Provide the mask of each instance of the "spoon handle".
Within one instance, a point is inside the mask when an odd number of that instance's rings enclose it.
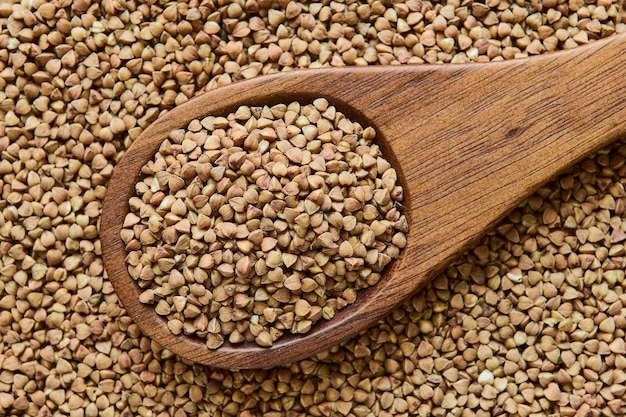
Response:
[[[574,50],[523,60],[473,66],[451,67],[410,74],[406,68],[399,93],[388,100],[369,98],[374,103],[386,103],[378,108],[368,105],[363,112],[378,125],[385,126],[384,134],[398,159],[410,192],[411,231],[411,248],[424,254],[416,255],[413,261],[422,264],[425,271],[440,267],[444,261],[481,235],[541,185],[586,156],[626,134],[626,37],[622,35]],[[385,104],[394,111],[381,112]],[[419,79],[418,89],[409,87]],[[419,156],[415,151],[419,145]]]

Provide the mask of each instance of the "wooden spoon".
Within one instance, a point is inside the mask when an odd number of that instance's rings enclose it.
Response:
[[[268,367],[308,357],[343,341],[370,326],[443,270],[445,266],[541,185],[580,159],[626,134],[626,36],[621,35],[572,50],[520,60],[484,64],[350,68],[297,71],[266,76],[233,84],[204,94],[172,110],[149,126],[128,150],[112,176],[104,204],[100,227],[103,255],[108,276],[129,314],[146,334],[168,349],[195,362],[226,368],[253,368]],[[405,193],[405,209],[409,222],[408,244],[400,256],[383,275],[379,284],[359,293],[356,303],[342,310],[330,321],[321,321],[306,335],[285,335],[270,349],[250,344],[226,345],[210,351],[199,338],[171,335],[164,319],[155,314],[154,307],[138,303],[140,290],[128,273],[120,231],[143,164],[154,157],[156,150],[171,130],[186,127],[191,120],[209,115],[225,115],[239,106],[311,101],[323,96],[349,117],[375,127],[386,156],[398,171]]]

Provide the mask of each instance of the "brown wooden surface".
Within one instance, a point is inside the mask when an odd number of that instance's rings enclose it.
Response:
[[[538,187],[575,162],[626,133],[626,38],[622,35],[576,49],[522,60],[485,64],[351,68],[297,71],[258,78],[228,86],[203,95],[175,109],[153,123],[137,140],[117,167],[109,185],[100,225],[103,254],[107,273],[129,314],[146,334],[175,353],[197,362],[226,368],[249,368],[268,367],[310,356],[346,339],[371,325],[440,272],[453,259]],[[224,115],[242,104],[250,105],[284,103],[294,99],[304,102],[323,96],[353,119],[364,121],[376,127],[387,155],[398,169],[405,191],[405,210],[409,219],[408,245],[377,286],[360,293],[355,304],[339,312],[333,320],[318,324],[308,335],[284,336],[271,349],[251,345],[225,346],[215,351],[208,350],[200,339],[172,335],[152,307],[138,303],[139,289],[127,272],[124,247],[119,235],[142,165],[153,157],[160,143],[172,129],[185,127],[190,120],[208,115]]]

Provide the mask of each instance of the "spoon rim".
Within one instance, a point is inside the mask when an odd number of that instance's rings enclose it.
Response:
[[[188,359],[207,365],[232,368],[232,364],[241,362],[237,368],[257,368],[259,363],[267,363],[272,366],[286,363],[310,355],[310,353],[293,355],[295,347],[305,343],[315,344],[321,328],[326,332],[333,328],[348,326],[351,313],[358,313],[366,300],[382,290],[393,277],[404,261],[406,251],[402,250],[399,257],[385,267],[378,282],[359,291],[355,302],[337,311],[331,320],[322,319],[315,323],[310,331],[304,334],[295,334],[287,332],[269,347],[263,347],[251,342],[232,344],[227,341],[217,349],[208,349],[205,340],[195,335],[172,334],[167,327],[167,318],[158,315],[152,305],[139,302],[139,294],[143,291],[128,272],[126,261],[119,262],[128,255],[120,235],[126,214],[130,212],[127,198],[123,200],[121,215],[119,201],[115,197],[121,194],[133,196],[134,187],[145,175],[141,173],[141,167],[156,155],[159,146],[172,129],[166,130],[159,128],[160,124],[172,121],[180,128],[185,128],[190,121],[198,118],[189,115],[188,108],[195,108],[197,102],[206,101],[207,94],[233,89],[239,89],[241,83],[234,83],[197,97],[169,112],[150,125],[133,143],[115,168],[109,183],[102,210],[101,231],[102,249],[105,268],[117,294],[128,313],[141,330],[164,347]],[[381,147],[383,155],[398,173],[398,181],[404,190],[403,212],[409,225],[411,221],[410,206],[410,190],[403,175],[402,169],[393,150],[388,148],[386,140],[379,132],[376,125],[348,104],[334,98],[324,97],[349,119],[374,128],[378,132],[374,142]],[[287,93],[268,97],[258,97],[259,103],[242,102],[237,105],[271,105],[296,101],[302,104],[310,104],[319,95]],[[294,77],[292,72],[260,77],[254,80],[267,82],[270,77],[274,81]],[[235,109],[227,105],[201,116],[225,116]],[[148,148],[139,158],[135,158],[137,151]],[[252,363],[248,360],[238,360],[243,355],[251,357]],[[407,247],[410,243],[410,229],[407,238]],[[156,328],[152,325],[155,321],[161,324]],[[136,175],[128,175],[132,169]]]

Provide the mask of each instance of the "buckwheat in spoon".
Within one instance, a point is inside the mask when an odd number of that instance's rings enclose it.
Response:
[[[158,119],[138,138],[115,169],[104,204],[100,228],[106,271],[127,311],[145,333],[166,348],[193,361],[226,368],[265,368],[311,356],[367,328],[439,273],[454,258],[543,183],[588,154],[626,134],[626,38],[621,35],[572,50],[526,59],[486,64],[350,68],[287,72],[239,82],[199,96]]]

